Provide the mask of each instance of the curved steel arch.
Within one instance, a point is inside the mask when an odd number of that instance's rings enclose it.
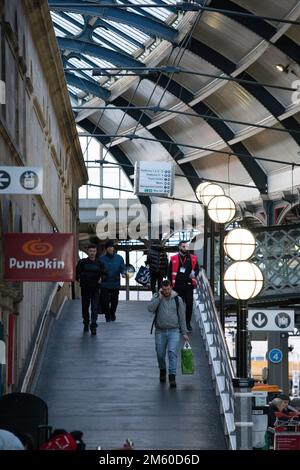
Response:
[[[151,124],[151,118],[144,113],[143,111],[136,109],[134,105],[130,104],[126,99],[122,97],[118,97],[109,103],[118,106],[130,106],[126,113],[138,122],[140,122],[153,137],[157,138],[159,142],[168,152],[177,164],[177,159],[184,157],[184,154],[175,142],[171,144],[162,141],[173,141],[173,139],[159,126],[151,129],[147,129],[147,125]],[[194,191],[195,191],[198,185],[202,179],[197,173],[193,167],[191,163],[187,162],[187,163],[180,165],[183,174],[186,178]]]
[[[238,156],[238,158],[256,185],[262,194],[267,192],[267,176],[261,167],[253,157],[253,159],[245,158]],[[234,152],[241,153],[251,156],[251,154],[247,148],[241,143],[235,144],[229,144],[228,141],[235,136],[235,135],[228,125],[223,121],[217,121],[206,119],[203,115],[203,118],[227,144]],[[160,85],[165,87],[168,91],[188,105],[194,97],[192,93],[182,87],[181,85],[165,76],[163,76],[159,81]],[[198,114],[217,117],[220,117],[210,108],[204,102],[200,102],[195,105],[189,107],[192,109]]]
[[[230,75],[236,68],[236,64],[226,58],[220,53],[208,46],[193,38],[190,42],[189,50],[199,57],[207,61],[223,72],[224,72]],[[252,86],[249,84],[244,84],[242,85],[238,85],[244,88],[253,96],[276,118],[285,111],[284,107],[269,91],[262,87]],[[300,126],[297,120],[291,117],[289,121],[293,129],[300,130]],[[239,78],[244,78],[251,81],[256,82],[254,78],[245,72],[236,77]],[[281,125],[287,129],[289,129],[286,120],[277,120]],[[290,137],[298,143],[299,139],[295,134],[289,133]],[[300,47],[299,52],[300,54]]]
[[[69,18],[65,13],[60,13],[59,16],[65,19],[69,22],[78,27],[81,27],[81,32],[77,35],[71,34],[69,31],[59,24],[57,22],[55,19],[52,19],[53,23],[57,29],[61,31],[70,39],[81,40],[93,44],[101,46],[105,45],[109,47],[107,48],[112,48],[115,52],[119,52],[120,54],[125,55],[131,58],[130,54],[124,52],[121,48],[117,46],[113,43],[101,37],[99,33],[94,33],[94,26],[92,27],[85,21],[84,25],[83,25],[72,18]],[[94,39],[93,36],[98,37],[102,44],[98,44]]]
[[[131,108],[126,111],[130,116],[145,127],[151,123],[151,118],[147,116],[144,112],[137,109],[125,99],[121,96],[116,98],[110,103],[118,107],[123,107],[128,106]],[[67,83],[71,84],[84,91],[88,91],[103,99],[102,93],[95,84],[88,80],[84,80],[66,71],[65,73],[67,81]],[[179,166],[193,189],[195,191],[201,179],[193,168],[192,164],[188,162]],[[167,150],[174,160],[184,157],[183,153],[176,144],[167,144],[163,142],[160,142],[163,147]],[[159,127],[147,131],[159,140],[172,140],[168,134]],[[103,88],[103,90],[107,90]]]
[[[238,23],[257,34],[267,41],[276,34],[277,30],[273,25],[264,20],[257,20],[247,17],[233,16],[224,12],[219,13],[229,17]],[[300,47],[286,35],[283,35],[272,43],[289,57],[299,64],[300,62]],[[212,8],[217,8],[226,9],[230,11],[235,11],[243,13],[251,14],[250,11],[229,0],[212,0],[209,6]]]
[[[111,92],[105,88],[101,87],[97,82],[80,77],[76,75],[65,70],[65,77],[68,84],[73,86],[77,88],[92,94],[106,101],[109,97],[111,94]]]
[[[48,2],[51,11],[68,11],[83,15],[89,15],[94,17],[98,17],[126,24],[134,27],[152,36],[156,36],[174,43],[178,35],[178,31],[158,20],[153,19],[118,8],[102,7],[99,4],[94,6],[88,5],[83,1],[76,0],[71,2],[70,6],[66,6],[66,3],[60,1],[62,0],[51,0]]]
[[[136,60],[129,57],[128,55],[122,54],[95,44],[73,38],[69,38],[57,37],[58,46],[62,50],[66,50],[66,49],[84,54],[88,54],[97,58],[102,59],[117,66],[134,67],[142,67],[145,65],[140,62]]]

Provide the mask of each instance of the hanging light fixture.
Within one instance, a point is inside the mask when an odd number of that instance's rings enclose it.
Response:
[[[199,199],[204,206],[208,206],[210,200],[216,196],[220,195],[224,195],[224,191],[222,187],[216,184],[212,183],[201,183],[198,187],[196,191],[197,198]]]
[[[212,183],[208,182],[203,182],[201,183],[197,186],[195,193],[196,193],[196,195],[197,199],[201,202],[202,202],[201,199],[202,192],[206,186],[207,186]]]
[[[215,222],[220,224],[224,224],[230,222],[234,218],[236,211],[236,207],[234,202],[229,196],[223,195],[218,195],[210,199],[209,203],[207,208],[209,217]]]
[[[235,228],[228,232],[224,240],[224,249],[227,256],[236,261],[241,261],[249,259],[253,254],[255,250],[256,244],[255,239],[253,235],[249,230],[242,228]]]
[[[259,267],[253,263],[248,261],[238,261],[229,266],[225,272],[224,277],[224,282],[225,288],[229,295],[236,299],[241,300],[248,300],[258,295],[261,290],[263,286],[263,275]]]

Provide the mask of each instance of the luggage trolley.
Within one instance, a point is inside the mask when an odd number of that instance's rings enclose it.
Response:
[[[274,437],[274,450],[300,450],[300,417],[298,413],[290,413],[286,414],[279,412],[275,414],[277,418],[274,425],[274,429],[268,429],[273,433]]]

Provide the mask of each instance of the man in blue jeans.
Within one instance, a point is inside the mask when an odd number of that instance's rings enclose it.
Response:
[[[166,352],[168,352],[169,368],[168,366],[169,378],[169,383],[171,388],[176,388],[176,380],[177,360],[180,343],[180,335],[182,335],[185,341],[190,341],[186,333],[186,325],[184,304],[181,298],[172,289],[170,281],[166,280],[161,283],[161,288],[158,294],[154,294],[148,308],[149,312],[155,312],[155,317],[154,321],[155,327],[155,341],[158,363],[160,371],[160,382],[166,382]]]

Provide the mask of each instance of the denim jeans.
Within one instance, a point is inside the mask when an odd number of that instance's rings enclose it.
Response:
[[[180,342],[180,334],[179,329],[166,329],[164,330],[160,329],[156,329],[155,334],[155,341],[158,364],[160,369],[166,369],[166,362],[165,358],[166,356],[166,352],[168,352],[169,367],[168,369],[170,374],[176,375],[177,364],[177,360]]]

